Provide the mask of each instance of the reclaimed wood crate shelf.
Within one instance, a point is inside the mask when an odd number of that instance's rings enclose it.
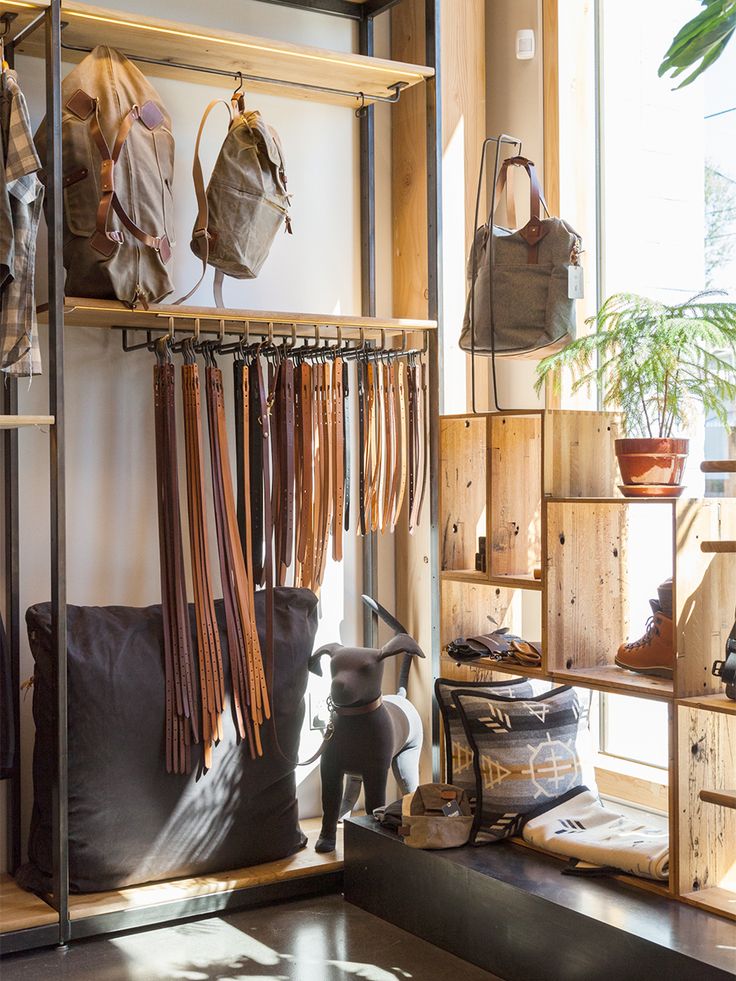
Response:
[[[440,452],[442,554],[440,632],[443,649],[454,638],[488,632],[495,623],[531,639],[541,635],[543,663],[539,670],[485,659],[459,663],[443,652],[439,664],[443,676],[459,681],[497,681],[514,675],[616,695],[650,699],[667,704],[670,762],[666,781],[653,787],[650,779],[607,770],[600,786],[614,787],[616,799],[669,814],[671,848],[670,887],[623,876],[635,886],[679,898],[692,905],[736,919],[736,790],[736,706],[710,671],[713,661],[722,657],[733,616],[736,554],[702,550],[702,543],[736,541],[736,499],[634,499],[621,496],[613,442],[619,434],[618,418],[608,413],[528,412],[443,417]],[[613,662],[620,644],[642,636],[659,583],[673,578],[673,612],[676,659],[672,679],[637,674],[620,668]],[[486,572],[472,572],[480,533],[486,538]],[[532,578],[536,566],[541,567],[541,581]]]
[[[62,19],[66,22],[62,42],[65,57],[77,62],[84,57],[84,51],[69,50],[67,46],[89,50],[101,42],[113,46],[130,56],[167,62],[163,65],[144,62],[144,73],[181,80],[211,83],[213,77],[205,71],[226,72],[236,78],[239,72],[261,78],[245,82],[246,91],[286,94],[301,99],[356,107],[361,104],[356,94],[362,93],[367,105],[378,97],[389,98],[394,94],[393,85],[412,87],[433,76],[432,68],[278,41],[228,31],[209,29],[68,0],[62,3]],[[47,4],[2,0],[0,10],[18,13],[10,31],[10,38],[29,23]],[[44,57],[44,32],[35,32],[19,44],[20,54]],[[322,91],[318,88],[344,90],[346,95]],[[192,71],[193,65],[204,71]]]
[[[41,898],[21,888],[10,875],[0,872],[0,934],[56,923],[59,919],[56,911]]]
[[[55,421],[53,416],[49,415],[0,415],[0,430],[4,430],[28,427],[34,427],[53,426]]]

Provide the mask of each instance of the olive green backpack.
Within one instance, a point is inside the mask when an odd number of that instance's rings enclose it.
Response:
[[[214,293],[217,306],[223,308],[222,284],[225,274],[237,279],[252,279],[257,276],[281,227],[291,234],[290,206],[282,147],[277,132],[264,122],[259,112],[246,110],[243,96],[235,93],[230,107],[224,100],[215,100],[207,106],[200,125],[194,151],[193,176],[198,208],[191,243],[192,250],[202,261],[202,273],[198,282],[178,303],[187,300],[195,293],[204,278],[208,264],[215,268]],[[206,189],[199,154],[204,127],[209,114],[218,103],[225,105],[230,115],[228,129]]]

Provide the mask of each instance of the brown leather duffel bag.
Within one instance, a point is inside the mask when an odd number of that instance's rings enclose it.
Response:
[[[174,289],[169,275],[173,229],[172,184],[173,180],[174,144],[170,118],[153,86],[123,54],[101,44],[65,77],[62,84],[62,137],[65,233],[64,238],[64,262],[67,272],[65,292],[69,296],[117,299],[131,305],[159,301]],[[35,136],[41,159],[45,160],[45,120]]]

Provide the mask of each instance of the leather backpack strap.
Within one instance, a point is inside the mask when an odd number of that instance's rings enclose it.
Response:
[[[209,244],[211,236],[208,229],[209,223],[209,211],[206,187],[199,152],[205,124],[212,110],[219,104],[224,105],[228,111],[228,129],[232,122],[232,111],[229,103],[224,100],[217,99],[210,102],[205,109],[199,126],[195,143],[192,170],[192,174],[197,204],[197,214],[191,239],[203,241],[201,258],[202,262],[202,269],[199,278],[194,286],[184,296],[172,302],[176,305],[184,303],[196,293],[205,277],[209,260]],[[225,305],[221,301],[221,279],[220,281],[220,302],[216,301],[217,306],[221,308]]]
[[[108,258],[122,241],[122,233],[109,229],[111,214],[115,213],[126,228],[140,242],[156,251],[165,265],[171,259],[171,247],[166,233],[159,235],[147,233],[132,220],[120,202],[115,189],[115,168],[132,126],[139,120],[151,131],[164,121],[159,109],[152,103],[147,103],[143,108],[133,105],[122,120],[111,152],[101,128],[99,118],[99,100],[94,100],[94,111],[90,118],[90,134],[100,154],[100,180],[101,194],[96,216],[96,229],[90,240],[90,247]],[[149,106],[148,116],[144,113]]]

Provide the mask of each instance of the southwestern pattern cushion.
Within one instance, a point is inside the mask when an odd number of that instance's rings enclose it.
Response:
[[[452,699],[452,692],[459,690],[473,690],[477,692],[487,692],[490,697],[530,698],[534,693],[531,683],[526,678],[516,678],[498,682],[468,682],[450,679],[437,678],[434,686],[435,694],[442,718],[444,740],[447,783],[463,788],[473,802],[476,796],[476,781],[473,763],[473,751],[468,741],[459,711]]]
[[[472,840],[480,843],[504,839],[518,833],[525,814],[583,784],[583,774],[577,743],[581,711],[576,691],[568,686],[554,689],[544,694],[520,699],[495,695],[466,687],[453,691],[452,699],[459,712],[473,756],[476,786],[476,806]]]

